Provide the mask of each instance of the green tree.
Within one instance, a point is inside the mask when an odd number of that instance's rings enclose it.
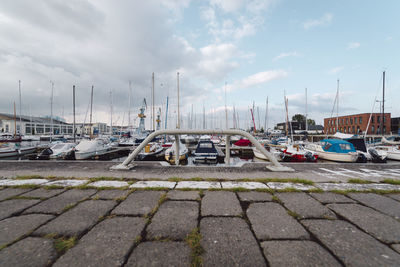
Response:
[[[311,119],[307,119],[307,124],[310,125],[315,125],[315,120]]]
[[[296,115],[292,116],[292,121],[303,122],[305,122],[305,116],[304,116],[301,114],[294,114]]]

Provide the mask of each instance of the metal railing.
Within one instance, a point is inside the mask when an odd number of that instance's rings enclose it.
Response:
[[[272,171],[294,171],[292,168],[281,165],[273,155],[264,148],[252,135],[247,132],[240,130],[188,130],[177,129],[173,130],[162,130],[156,131],[147,136],[143,142],[120,164],[111,167],[111,169],[116,170],[128,170],[136,166],[132,162],[145,147],[148,143],[156,137],[162,135],[174,135],[176,140],[180,140],[179,136],[183,134],[192,135],[214,135],[212,134],[225,135],[226,137],[225,162],[228,166],[230,163],[230,136],[234,135],[238,135],[247,138],[262,154],[268,158],[272,165],[267,165],[266,168]],[[179,165],[179,142],[175,142],[176,147],[175,148],[175,157],[175,165]]]

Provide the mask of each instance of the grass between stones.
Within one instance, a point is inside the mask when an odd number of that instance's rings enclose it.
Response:
[[[292,210],[287,210],[287,213],[291,216],[296,219],[299,219],[300,217],[300,215],[295,212],[291,211]]]
[[[381,181],[383,183],[396,185],[400,185],[400,180],[390,179],[385,179]]]
[[[68,250],[74,246],[76,242],[76,237],[73,237],[69,238],[59,238],[54,240],[54,246],[58,254],[63,254]]]
[[[191,249],[191,266],[196,267],[202,266],[202,260],[201,256],[204,252],[204,250],[200,243],[202,237],[199,231],[199,228],[194,228],[190,234],[189,233],[185,239],[185,240]]]
[[[366,180],[358,179],[350,179],[346,182],[356,184],[369,184],[374,182]]]
[[[19,180],[34,179],[41,179],[45,178],[39,175],[19,175],[21,176],[17,176],[16,175],[15,180]]]

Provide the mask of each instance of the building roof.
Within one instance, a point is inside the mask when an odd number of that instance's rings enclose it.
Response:
[[[47,117],[40,117],[21,115],[21,120],[25,122],[29,122],[31,121],[34,123],[51,123],[51,119]],[[10,114],[0,113],[0,120],[14,120],[14,115]],[[56,124],[68,124],[68,123],[58,120],[57,119],[53,117],[53,123]],[[19,116],[18,114],[16,118],[18,122],[19,120]]]

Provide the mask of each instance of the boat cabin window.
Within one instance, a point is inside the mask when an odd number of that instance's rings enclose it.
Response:
[[[212,148],[212,143],[207,143],[209,142],[205,143],[200,143],[199,146],[201,148]]]
[[[57,144],[52,148],[55,149],[59,149],[63,147],[65,145],[63,144]]]
[[[324,150],[328,150],[332,145],[329,143],[325,143],[324,147],[323,148]]]
[[[350,144],[339,144],[340,148],[343,150],[351,150],[351,148]]]

